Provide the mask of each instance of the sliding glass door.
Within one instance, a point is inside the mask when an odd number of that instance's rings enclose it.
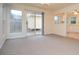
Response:
[[[36,15],[32,13],[28,13],[27,15],[27,19],[26,23],[27,27],[27,35],[33,35],[35,33],[35,29],[34,31],[35,27],[35,17],[34,16]]]
[[[16,10],[11,10],[10,14],[11,12],[10,24],[10,33],[17,33],[22,32],[22,11]]]
[[[36,20],[35,26],[36,24],[36,34],[42,34],[42,14],[40,13],[38,14],[36,14],[36,19],[35,22]]]
[[[42,13],[39,12],[29,12],[25,14],[24,12],[22,16],[22,13],[23,11],[19,11],[19,10],[10,10],[10,36],[14,37],[13,36],[22,36],[22,34],[25,35],[27,34],[27,35],[36,35],[36,34],[40,34],[41,35],[43,32],[44,29],[43,29],[43,22],[42,21],[43,21],[43,16]],[[26,18],[26,22],[24,22]],[[26,15],[26,16],[25,16]],[[24,17],[24,18],[23,17]],[[23,19],[22,19],[23,18]]]
[[[27,27],[27,35],[31,35],[42,34],[42,13],[30,12],[28,12],[27,15],[27,19],[26,23]]]

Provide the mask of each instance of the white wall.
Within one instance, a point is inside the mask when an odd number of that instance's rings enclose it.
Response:
[[[50,28],[45,27],[49,30],[45,30],[49,33],[51,33],[63,36],[67,36],[67,25],[66,27],[67,23],[66,25],[67,15],[68,13],[72,13],[76,8],[79,12],[79,4],[73,4],[73,5],[66,7],[63,8],[55,11],[51,11],[53,12],[50,11],[50,15],[49,15],[47,19],[48,19],[47,21],[48,23],[48,20],[50,24],[48,25],[50,26],[46,25]],[[62,25],[62,23],[57,25],[57,23],[56,25],[53,20],[53,23],[50,22],[52,22],[51,18],[52,20],[53,16],[56,16],[57,14],[61,16],[62,13],[64,13],[63,17],[65,18],[63,18],[64,22]],[[79,28],[79,26],[77,24],[76,26],[72,26],[75,28]],[[77,31],[79,30],[75,30],[73,31]],[[51,30],[49,29],[54,28]],[[51,17],[52,14],[52,18]],[[47,13],[47,15],[48,15],[48,14]],[[49,21],[49,20],[50,20],[51,21]]]
[[[67,28],[67,32],[75,32],[79,33],[79,14],[76,15],[71,13],[67,15],[67,22],[68,20]],[[76,17],[76,24],[72,24],[71,25],[70,20],[71,22],[70,17],[74,16]]]
[[[0,4],[0,49],[4,43],[6,39],[6,35],[7,33],[6,34],[7,29],[6,22],[7,24],[6,19],[7,21],[6,12],[6,4]]]
[[[51,34],[55,32],[55,28],[53,20],[53,14],[51,12],[47,11],[44,13],[44,34]]]
[[[57,14],[54,13],[49,11],[50,12],[45,12],[45,16],[44,19],[45,17],[44,24],[45,22],[44,26],[45,32],[44,30],[45,34],[54,34],[64,36],[66,36],[66,14],[64,14],[62,15],[61,13]],[[55,16],[61,16],[62,19],[60,19],[64,21],[64,23],[56,24],[55,25],[54,16]]]
[[[0,4],[0,49],[2,45],[2,39],[3,41],[2,37],[3,39],[2,34],[2,4]]]
[[[74,15],[71,13],[75,10],[78,10],[79,12],[79,3],[75,4],[74,4],[65,8],[61,9],[56,11],[56,13],[66,13],[67,15],[67,19],[65,20],[70,20],[68,18],[72,16],[76,16],[77,18],[77,24],[73,25],[75,24],[72,25],[72,24],[67,25],[67,29],[66,27],[67,30],[65,31],[70,32],[77,32],[78,34],[79,30],[79,13],[78,15]]]
[[[61,17],[61,22],[59,24],[55,24],[54,22],[55,30],[54,34],[61,35],[62,36],[66,36],[67,32],[66,34],[66,15],[64,14],[60,15],[62,14],[59,14],[57,15]],[[64,23],[62,23],[63,20]],[[54,21],[54,18],[53,19]]]

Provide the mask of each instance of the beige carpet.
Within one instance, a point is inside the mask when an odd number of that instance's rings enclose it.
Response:
[[[60,36],[52,35],[47,35],[43,36],[39,35],[40,36],[29,36],[24,38],[14,39],[8,39],[5,43],[1,50],[0,49],[0,54],[3,55],[56,55],[57,53],[57,55],[61,54],[59,55],[66,54],[79,54],[79,40],[74,39],[66,38]]]

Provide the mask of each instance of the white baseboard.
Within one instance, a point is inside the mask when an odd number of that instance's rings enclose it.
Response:
[[[19,33],[17,34],[9,34],[11,35],[7,36],[7,39],[19,38],[25,37],[28,36],[24,33]]]

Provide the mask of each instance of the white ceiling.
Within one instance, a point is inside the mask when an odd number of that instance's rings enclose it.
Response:
[[[60,9],[71,5],[75,3],[51,3],[47,4],[35,3],[26,3],[23,5],[26,5],[36,7],[48,10],[52,10],[52,11]]]

